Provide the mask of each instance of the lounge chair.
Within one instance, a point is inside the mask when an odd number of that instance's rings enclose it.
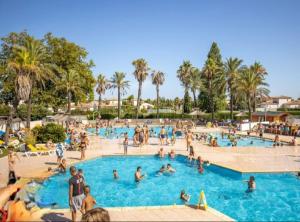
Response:
[[[54,150],[50,150],[45,147],[45,146],[36,147],[31,144],[30,144],[28,146],[27,144],[27,148],[30,150],[28,151],[26,151],[25,154],[26,157],[35,156],[39,156],[45,154],[50,155],[54,155],[55,153],[55,151]]]

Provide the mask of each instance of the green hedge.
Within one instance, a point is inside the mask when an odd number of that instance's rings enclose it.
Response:
[[[41,126],[37,126],[32,129],[33,134],[37,137],[36,138],[37,143],[45,143],[49,140],[51,139],[53,143],[64,142],[66,138],[66,134],[64,130],[63,126],[53,123],[48,123],[47,125]]]

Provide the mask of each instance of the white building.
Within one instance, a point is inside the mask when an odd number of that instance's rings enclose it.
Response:
[[[273,111],[277,111],[277,109],[284,107],[284,104],[286,104],[292,101],[292,98],[287,96],[279,96],[277,97],[271,97],[266,101],[259,104],[258,110],[264,110]]]
[[[154,107],[154,105],[147,103],[143,102],[140,106],[139,108],[140,110],[145,109],[147,110],[155,108]]]
[[[300,108],[300,100],[296,100],[283,104],[284,109],[285,108],[294,109],[296,108]]]

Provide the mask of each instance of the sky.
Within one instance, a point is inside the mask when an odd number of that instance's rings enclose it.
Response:
[[[87,49],[89,53],[88,58],[93,60],[96,65],[93,69],[94,77],[103,72],[109,79],[115,71],[125,72],[131,86],[128,95],[132,94],[136,97],[138,85],[133,76],[134,68],[131,63],[138,58],[146,59],[151,69],[163,71],[166,75],[166,82],[161,88],[161,96],[168,98],[183,97],[183,89],[176,76],[176,71],[184,60],[189,60],[194,66],[202,68],[212,42],[217,42],[224,60],[230,57],[237,57],[243,60],[245,65],[250,65],[256,61],[261,62],[267,70],[269,74],[267,79],[273,96],[288,95],[296,98],[300,97],[300,73],[299,69],[300,57],[300,0],[117,0],[76,0],[0,0],[0,37],[6,36],[10,32],[19,32],[25,30],[37,38],[42,38],[44,34],[51,32],[56,36],[65,38]],[[142,98],[155,98],[155,89],[149,77],[143,85]],[[106,98],[116,97],[115,93],[107,92]]]

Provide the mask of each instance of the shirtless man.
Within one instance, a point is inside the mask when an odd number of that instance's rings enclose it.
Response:
[[[193,136],[190,130],[189,129],[186,135],[186,138],[187,150],[188,152],[189,147],[190,147],[192,142]]]
[[[89,186],[85,186],[84,188],[84,192],[85,196],[84,201],[83,199],[81,210],[82,214],[84,214],[90,210],[93,209],[93,208],[96,203],[95,199],[91,196],[90,192],[90,188]]]
[[[167,171],[171,173],[175,173],[177,171],[173,168],[172,168],[171,164],[167,164]]]
[[[141,167],[139,167],[141,166],[137,167],[137,169],[135,173],[135,180],[136,182],[140,182],[144,177],[145,176],[141,174]]]

